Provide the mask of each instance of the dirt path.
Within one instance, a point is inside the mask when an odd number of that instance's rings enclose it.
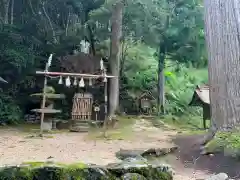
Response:
[[[26,135],[21,132],[14,129],[0,130],[0,165],[9,164],[19,164],[28,161],[52,161],[70,163],[82,162],[103,165],[110,163],[120,161],[115,157],[115,153],[121,149],[133,149],[169,147],[172,145],[171,139],[177,136],[177,132],[170,130],[165,130],[153,127],[153,126],[145,121],[139,120],[132,128],[134,136],[128,140],[102,140],[95,141],[87,139],[87,134],[77,133],[66,133],[54,134],[52,138],[36,139],[38,138],[26,138]],[[172,165],[176,172],[176,175],[174,179],[178,180],[182,179],[187,180],[192,180],[202,178],[208,176],[210,172],[198,166],[195,171],[191,159],[189,162],[185,161],[192,154],[191,149],[187,149],[183,142],[182,143],[185,149],[180,148],[180,152],[173,156],[169,156],[166,160],[166,162]],[[188,154],[187,158],[183,153]]]

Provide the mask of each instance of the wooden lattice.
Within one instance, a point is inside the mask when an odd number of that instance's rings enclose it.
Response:
[[[74,96],[73,100],[72,115],[72,120],[91,120],[92,110],[92,106],[93,98],[91,94],[87,93],[76,93]]]

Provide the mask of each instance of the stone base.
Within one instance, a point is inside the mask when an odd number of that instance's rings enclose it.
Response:
[[[52,121],[50,120],[48,121],[44,121],[42,125],[43,131],[51,131],[52,129]]]

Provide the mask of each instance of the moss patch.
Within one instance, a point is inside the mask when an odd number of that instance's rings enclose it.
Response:
[[[172,180],[172,175],[166,171],[161,169],[163,167],[159,166],[154,167],[152,166],[144,166],[136,164],[133,164],[132,167],[126,169],[120,166],[118,171],[116,168],[111,170],[107,166],[87,165],[83,163],[77,163],[68,165],[60,163],[44,162],[24,162],[20,166],[6,167],[0,168],[0,180],[59,180],[65,180],[69,179],[74,180],[91,180],[93,179],[116,180],[123,176],[126,173],[134,173],[135,171],[150,180],[156,180],[154,179],[165,180]],[[118,177],[116,172],[119,172]]]
[[[239,131],[234,131],[232,132],[218,132],[215,138],[210,142],[206,145],[206,150],[209,152],[223,152],[227,155],[229,155],[233,157],[239,158],[240,156],[240,135]]]
[[[126,128],[126,127],[122,129],[111,129],[107,131],[106,136],[107,137],[104,137],[103,130],[101,129],[93,131],[90,130],[86,138],[90,140],[121,140],[131,139],[132,135],[133,137],[132,129],[130,128]]]
[[[68,176],[72,178],[74,180],[79,180],[83,177],[81,176],[86,176],[86,171],[84,170],[88,168],[87,164],[82,163],[78,163],[67,165],[62,163],[42,162],[25,162],[20,165],[21,166],[11,167],[1,168],[0,171],[0,180],[33,180],[31,179],[44,180],[46,179],[51,180],[64,180],[68,178]]]
[[[92,140],[104,140],[102,139],[116,140],[131,139],[132,135],[133,137],[132,125],[138,120],[135,118],[126,116],[126,117],[119,116],[118,118],[117,116],[118,122],[117,127],[113,129],[113,128],[110,127],[107,131],[106,135],[108,136],[106,137],[104,137],[103,132],[103,128],[90,128],[89,132],[86,138]]]
[[[47,164],[46,162],[23,162],[22,165],[29,166],[30,168],[34,168],[43,166]]]

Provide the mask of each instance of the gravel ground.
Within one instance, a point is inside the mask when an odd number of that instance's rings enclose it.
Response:
[[[172,136],[176,135],[176,132],[163,130],[146,125],[143,121],[140,121],[133,126],[134,137],[129,140],[99,140],[97,141],[86,139],[87,134],[81,133],[67,133],[53,134],[53,137],[49,138],[26,138],[26,134],[19,131],[20,130],[12,129],[0,130],[0,165],[4,165],[19,164],[23,162],[36,161],[53,161],[67,163],[71,163],[82,162],[103,165],[119,161],[115,156],[115,153],[121,149],[137,149],[146,148],[167,147],[172,145],[169,141]],[[192,180],[206,176],[207,172],[198,171],[193,174],[194,170],[185,168],[180,162],[177,162],[177,157],[172,165],[176,172],[176,175],[174,179],[178,180],[182,179],[187,180]]]

